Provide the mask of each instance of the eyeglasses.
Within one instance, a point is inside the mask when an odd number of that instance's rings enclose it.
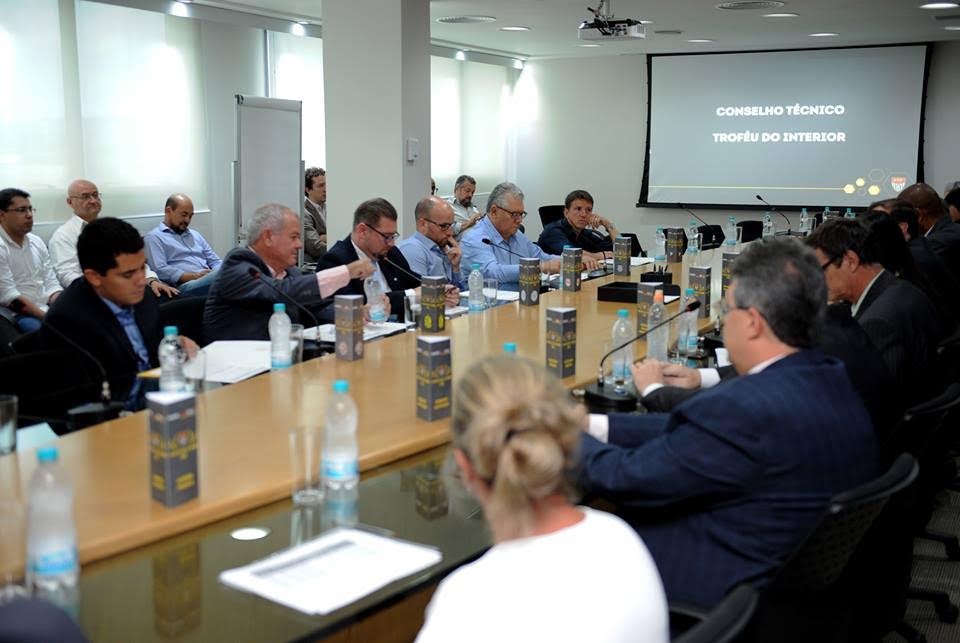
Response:
[[[510,215],[511,218],[516,222],[520,222],[524,220],[528,213],[525,211],[514,212],[501,207],[495,205],[498,209]]]
[[[22,207],[12,208],[6,209],[5,212],[14,212],[20,214],[25,214],[29,213],[32,214],[36,214],[38,210],[31,206],[20,206]]]
[[[735,305],[731,305],[726,298],[721,298],[720,303],[720,317],[723,318],[727,316],[731,311],[736,310],[744,310],[748,309],[742,306]]]
[[[424,217],[424,220],[435,225],[442,231],[447,231],[455,224],[451,223],[439,223],[428,218]]]
[[[77,199],[84,201],[94,200],[98,200],[102,198],[102,193],[96,191],[91,193],[85,193],[77,195],[71,195],[70,198]]]
[[[822,271],[825,272],[829,266],[836,264],[836,262],[842,259],[842,256],[838,257],[833,257],[829,259],[824,263],[820,266]]]
[[[366,226],[370,229],[378,233],[382,237],[384,241],[388,243],[394,242],[401,237],[399,233],[386,234],[371,226]]]

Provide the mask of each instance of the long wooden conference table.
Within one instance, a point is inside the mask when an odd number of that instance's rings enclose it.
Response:
[[[426,422],[416,417],[415,390],[416,332],[408,332],[366,344],[363,360],[348,362],[326,356],[197,396],[199,498],[170,510],[150,498],[147,416],[144,411],[62,437],[57,441],[61,463],[73,480],[79,556],[83,566],[289,497],[291,487],[287,431],[298,425],[320,425],[333,380],[347,379],[359,409],[359,456],[362,473],[447,444],[450,438],[449,420]],[[451,337],[454,382],[479,358],[502,351],[503,342],[515,342],[520,355],[543,363],[545,358],[545,320],[547,307],[577,307],[576,374],[563,381],[570,389],[595,380],[598,362],[610,343],[610,330],[619,308],[635,309],[635,305],[597,301],[597,287],[620,278],[609,276],[584,282],[581,293],[551,292],[543,295],[539,306],[529,307],[513,303],[450,320],[444,334]],[[36,462],[35,452],[30,450],[0,458],[0,485],[19,494],[25,505],[25,491]],[[1,549],[0,570],[23,570],[24,548],[8,541]],[[714,265],[713,302],[719,299],[720,250],[701,253],[702,265]],[[628,280],[639,281],[640,270],[636,266]],[[636,355],[643,355],[643,341],[636,343]],[[671,267],[675,276],[681,273],[680,264]]]

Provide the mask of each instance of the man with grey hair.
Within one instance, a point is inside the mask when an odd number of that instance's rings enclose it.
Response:
[[[488,199],[486,216],[461,238],[461,273],[468,276],[477,263],[486,278],[495,278],[502,283],[519,283],[519,258],[523,257],[540,259],[542,272],[557,274],[560,270],[560,256],[548,254],[529,240],[518,228],[527,214],[524,208],[524,194],[514,183],[503,182],[494,187]]]
[[[669,599],[711,608],[740,582],[762,582],[770,577],[813,529],[832,496],[872,479],[877,473],[876,441],[870,418],[840,362],[811,348],[826,307],[827,292],[823,274],[813,252],[795,240],[785,238],[748,246],[733,265],[730,286],[721,305],[724,340],[734,366],[742,376],[697,395],[667,414],[590,416],[588,433],[583,435],[581,482],[585,490],[614,500],[637,529],[657,563]]]
[[[481,219],[483,215],[472,201],[476,188],[476,180],[470,175],[461,175],[456,179],[454,193],[447,201],[453,209],[455,220],[453,227],[453,234],[459,240],[466,231],[471,228]]]
[[[302,274],[296,267],[299,251],[302,247],[299,217],[287,207],[277,204],[267,204],[257,209],[248,225],[248,246],[235,248],[228,253],[209,291],[204,312],[204,331],[206,340],[269,340],[268,323],[275,302],[287,304],[287,313],[293,323],[303,323],[296,306],[289,305],[288,297],[309,308],[319,304],[353,279],[362,279],[372,274],[373,268],[368,260],[360,260],[313,274]],[[332,321],[332,307],[325,307],[318,316],[327,321]]]

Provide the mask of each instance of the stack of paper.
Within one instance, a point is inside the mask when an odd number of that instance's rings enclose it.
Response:
[[[325,614],[351,603],[394,581],[422,570],[442,561],[442,554],[435,548],[394,539],[355,529],[340,528],[327,533],[314,540],[250,565],[222,572],[219,577],[222,583],[240,590],[250,592],[308,614]]]

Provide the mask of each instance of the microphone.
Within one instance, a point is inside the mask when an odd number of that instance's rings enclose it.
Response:
[[[701,305],[701,301],[692,301],[678,312],[627,341],[613,348],[602,357],[599,364],[597,384],[586,387],[585,398],[589,408],[602,412],[611,411],[626,411],[633,410],[636,405],[636,396],[629,393],[619,393],[615,391],[609,391],[605,389],[604,365],[606,360],[618,351],[645,337],[651,332],[666,325],[686,313],[698,310]]]
[[[316,317],[304,306],[278,288],[268,280],[262,278],[261,272],[254,267],[249,267],[248,274],[255,280],[259,280],[279,295],[286,301],[293,304],[299,310],[304,313],[312,321],[314,326],[317,327],[320,325]],[[325,303],[329,304],[331,300],[327,298]]]
[[[709,224],[688,207],[681,203],[676,203],[677,207],[686,211],[698,221],[705,226],[709,226]]]
[[[529,258],[533,258],[521,255],[503,246],[494,243],[491,239],[487,238],[480,239],[484,244],[492,246],[502,250],[510,254],[522,259]]]
[[[715,248],[720,246],[722,241],[721,237],[723,233],[721,226],[716,224],[709,224],[687,206],[681,203],[676,203],[677,207],[686,211],[709,230],[709,242],[706,238],[706,233],[704,233],[704,237],[701,241],[701,250],[705,250]]]
[[[777,209],[761,197],[758,193],[755,197],[773,211],[777,213],[786,220],[787,224],[787,234],[790,230],[791,223],[788,217],[783,213]]]
[[[384,255],[378,259],[384,261],[409,277],[414,280],[419,284],[423,284],[421,278],[415,274],[392,261],[385,255]]]
[[[102,378],[100,402],[90,402],[67,410],[72,430],[78,430],[102,422],[117,418],[124,409],[124,404],[120,402],[113,402],[110,387],[105,368],[100,360],[80,345],[47,321],[42,325],[70,347],[85,357],[96,366]]]

